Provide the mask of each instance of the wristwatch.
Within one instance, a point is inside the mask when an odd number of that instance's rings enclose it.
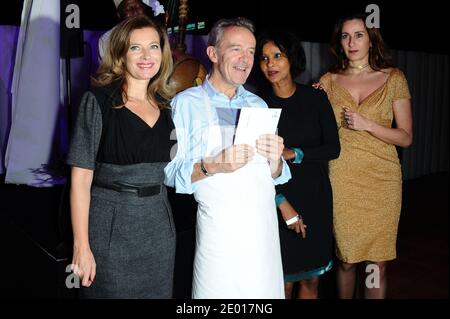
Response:
[[[202,171],[205,175],[206,176],[213,176],[214,174],[209,173],[206,169],[204,165],[204,162],[203,157],[200,162],[200,167]]]

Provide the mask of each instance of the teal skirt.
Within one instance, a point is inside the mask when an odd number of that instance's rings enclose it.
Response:
[[[284,281],[285,283],[292,282],[296,282],[302,280],[306,280],[311,279],[315,277],[318,277],[329,271],[333,266],[333,260],[330,260],[330,261],[327,265],[314,269],[306,271],[301,271],[297,273],[291,274],[285,274],[284,277]]]

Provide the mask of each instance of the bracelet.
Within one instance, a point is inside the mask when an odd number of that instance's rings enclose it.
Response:
[[[207,171],[205,165],[204,167],[204,162],[203,157],[200,161],[200,167],[205,176],[212,176],[215,174],[212,174]]]
[[[290,159],[291,163],[296,164],[300,164],[302,162],[304,155],[303,151],[299,148],[292,148],[293,152],[294,150],[295,155],[294,159]]]
[[[286,223],[288,226],[295,223],[296,222],[300,219],[299,215],[297,215],[293,217],[286,221]]]
[[[277,194],[275,198],[276,204],[278,206],[283,202],[287,200],[282,194]]]

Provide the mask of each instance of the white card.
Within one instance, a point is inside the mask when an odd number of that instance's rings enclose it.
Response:
[[[234,144],[247,144],[255,147],[257,138],[261,135],[266,134],[276,134],[277,127],[281,112],[281,108],[275,109],[251,107],[245,107],[241,109],[235,137]]]

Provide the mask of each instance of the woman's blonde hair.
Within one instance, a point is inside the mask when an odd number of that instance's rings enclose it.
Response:
[[[97,76],[93,81],[93,85],[100,86],[107,85],[113,82],[118,81],[123,95],[127,98],[126,64],[125,59],[130,43],[130,36],[133,30],[145,28],[152,28],[156,30],[159,36],[162,54],[161,65],[159,71],[150,81],[147,90],[148,99],[156,101],[160,108],[166,108],[170,106],[170,101],[174,95],[173,89],[169,86],[168,82],[173,70],[173,61],[168,38],[166,31],[157,23],[145,16],[139,16],[122,21],[118,26],[116,26],[111,34],[107,50],[99,67],[97,72]]]

